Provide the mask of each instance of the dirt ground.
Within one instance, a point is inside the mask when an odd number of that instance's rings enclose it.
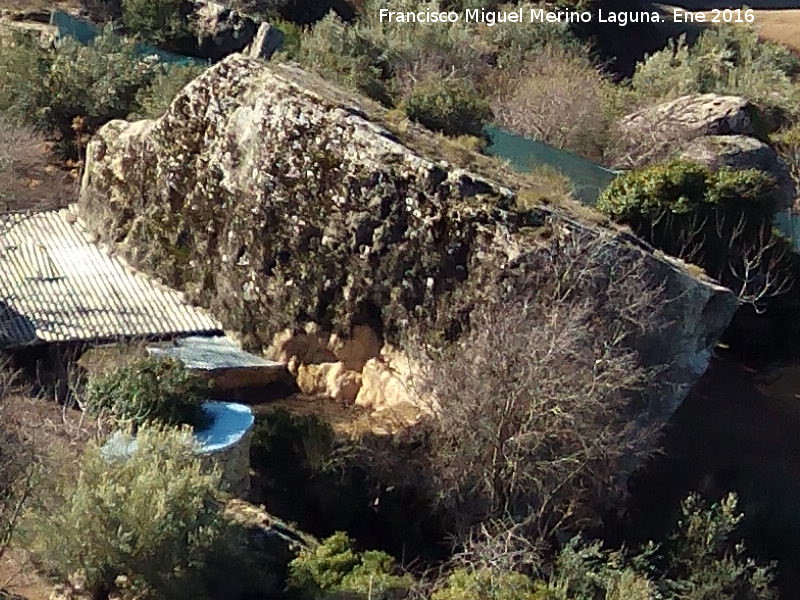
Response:
[[[796,9],[770,10],[756,10],[754,25],[761,36],[765,39],[782,43],[800,52],[800,8]],[[710,18],[712,13],[705,13]]]
[[[95,433],[94,424],[75,410],[66,410],[54,400],[23,395],[15,395],[4,401],[1,417],[7,422],[19,427],[40,451],[53,457],[53,460],[74,463],[87,442]],[[0,560],[0,589],[15,594],[15,600],[48,600],[53,589],[53,585],[37,574],[22,552],[12,547],[6,553]]]
[[[800,1],[784,3],[788,8],[774,9],[754,9],[755,17],[753,25],[764,39],[782,43],[800,52]],[[708,2],[681,2],[680,6],[685,6],[687,10],[702,9],[695,11],[706,15],[706,19],[710,22],[713,14],[708,8],[713,8],[716,3],[708,0]],[[665,4],[661,6],[670,14],[673,6]],[[758,5],[758,2],[747,2],[749,6]],[[736,3],[725,3],[731,5]],[[772,6],[777,4],[772,2]]]

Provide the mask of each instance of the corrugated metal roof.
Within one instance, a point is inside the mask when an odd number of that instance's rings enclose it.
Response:
[[[167,356],[177,359],[189,369],[199,371],[210,371],[222,369],[242,369],[271,367],[281,371],[286,370],[286,365],[272,360],[246,352],[233,340],[225,336],[204,337],[190,336],[170,342],[162,342],[147,346],[146,351],[153,356]]]
[[[181,294],[132,269],[94,244],[80,222],[67,210],[36,213],[31,215],[17,214],[0,215],[0,347],[13,347],[34,343],[220,332],[221,324],[207,313],[186,303]]]

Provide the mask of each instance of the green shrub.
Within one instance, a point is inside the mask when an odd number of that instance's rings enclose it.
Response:
[[[692,47],[682,37],[676,49],[669,47],[656,53],[638,65],[632,78],[630,87],[634,94],[634,103],[641,105],[672,99],[688,93],[716,93],[740,95],[754,102],[767,117],[766,125],[773,130],[782,123],[800,116],[800,103],[798,99],[798,85],[794,80],[800,66],[800,61],[787,47],[760,39],[755,30],[739,26],[722,26],[708,29]]]
[[[284,36],[282,44],[278,51],[277,58],[286,58],[292,60],[299,60],[301,47],[303,38],[303,31],[301,27],[290,21],[277,17],[268,20],[272,26],[278,29]]]
[[[492,118],[491,110],[485,98],[481,97],[469,83],[463,80],[446,80],[440,81],[428,80],[415,87],[406,101],[406,112],[409,118],[420,123],[431,130],[441,132],[447,135],[464,135],[481,136],[483,127]]]
[[[162,67],[137,58],[134,43],[115,36],[109,26],[90,45],[85,46],[72,39],[63,39],[51,57],[50,68],[40,83],[36,109],[28,118],[47,132],[51,132],[60,138],[58,148],[62,154],[74,156],[88,141],[89,136],[109,120],[126,117],[134,109],[137,95],[140,89],[149,85]]]
[[[631,226],[635,233],[664,252],[698,264],[708,273],[739,293],[740,299],[747,302],[784,292],[788,281],[787,242],[773,232],[772,219],[777,207],[775,180],[761,171],[723,168],[715,172],[703,166],[683,161],[673,161],[628,172],[618,177],[601,195],[597,204],[598,210],[617,221]],[[770,290],[762,287],[768,281]]]
[[[387,600],[404,598],[412,582],[410,577],[398,575],[394,559],[383,552],[374,551],[356,552],[351,541],[344,532],[338,532],[313,549],[303,550],[297,558],[290,563],[290,573],[289,588],[302,593],[304,598],[321,598],[332,592],[348,592],[367,596],[374,600]]]
[[[528,23],[523,26],[496,26],[491,28],[488,33],[488,39],[491,44],[499,49],[497,60],[498,68],[510,70],[512,74],[529,60],[542,52],[549,53],[563,51],[577,58],[589,59],[590,47],[576,36],[567,24],[534,22]]]
[[[761,566],[747,556],[745,543],[734,541],[733,536],[742,519],[735,495],[729,494],[719,502],[709,506],[694,494],[684,500],[676,530],[661,546],[650,541],[638,549],[606,549],[600,541],[587,542],[578,537],[566,542],[548,567],[546,579],[534,581],[523,574],[509,570],[509,553],[499,558],[490,551],[486,556],[474,556],[465,568],[462,563],[443,579],[436,582],[431,600],[651,600],[658,598],[673,600],[776,600],[777,593],[773,586],[773,565]],[[491,559],[505,561],[505,568],[472,566]]]
[[[109,414],[118,422],[131,424],[135,427],[153,421],[171,425],[186,424],[197,426],[202,424],[204,414],[200,404],[208,397],[209,385],[208,381],[187,371],[178,360],[148,357],[133,362],[117,370],[90,379],[86,389],[86,407],[93,414]]]
[[[709,217],[718,212],[727,213],[735,211],[743,212],[747,221],[760,223],[771,219],[776,209],[776,188],[774,179],[763,172],[755,170],[733,170],[726,167],[714,172],[704,166],[687,161],[677,160],[627,172],[617,177],[601,195],[597,205],[598,210],[615,219],[632,225],[634,229],[641,230],[664,220],[669,215],[682,215],[693,219]]]
[[[537,592],[538,585],[525,575],[511,571],[497,572],[487,568],[476,570],[458,569],[449,575],[444,586],[438,590],[432,595],[431,600],[545,600],[544,596]]]
[[[800,124],[796,124],[788,128],[782,130],[773,135],[770,140],[772,145],[787,165],[791,176],[795,186],[796,191],[800,192]]]
[[[384,50],[362,33],[361,29],[344,23],[335,13],[331,12],[314,26],[302,39],[298,53],[300,62],[309,68],[346,87],[357,90],[378,101],[388,105],[392,104],[391,94],[386,81],[389,69]]]
[[[705,203],[705,196],[708,189],[708,180],[711,175],[710,169],[695,163],[680,161],[674,161],[624,173],[616,178],[612,183],[601,195],[597,204],[598,210],[617,220],[636,225],[640,222],[650,222],[661,218],[665,212],[684,214],[694,212]]]
[[[168,97],[199,70],[191,67],[173,67],[138,58],[135,43],[116,36],[109,25],[90,45],[83,45],[70,38],[62,39],[55,49],[43,50],[23,35],[0,41],[0,111],[26,121],[57,141],[56,150],[64,156],[76,158],[94,132],[109,120],[126,117],[130,114],[152,115],[168,103]]]
[[[746,548],[743,542],[733,543],[731,538],[744,517],[738,510],[738,500],[735,494],[729,494],[720,501],[709,506],[694,493],[684,500],[681,507],[681,518],[674,533],[667,544],[667,567],[665,575],[664,587],[678,597],[691,598],[713,598],[717,600],[736,600],[740,598],[767,600],[777,598],[777,593],[772,587],[774,565],[760,566],[746,554]]]
[[[123,22],[127,30],[138,35],[143,39],[155,44],[162,44],[168,41],[186,36],[188,32],[186,16],[182,14],[181,8],[183,4],[183,0],[122,0],[122,12]]]
[[[760,566],[747,555],[744,543],[735,543],[731,538],[742,517],[737,511],[736,495],[729,494],[721,502],[708,506],[695,495],[689,496],[682,504],[682,515],[675,532],[663,547],[649,543],[636,552],[625,549],[608,551],[598,542],[587,544],[576,538],[569,542],[558,555],[550,578],[541,593],[543,600],[565,600],[603,598],[609,600],[649,600],[653,598],[704,600],[776,600],[777,593],[773,586],[772,566]]]
[[[136,118],[157,118],[163,114],[180,91],[190,82],[198,77],[205,71],[206,67],[200,66],[169,65],[157,74],[150,85],[139,89],[135,99],[135,108],[129,117]]]
[[[90,444],[82,455],[78,480],[67,475],[56,481],[52,489],[43,490],[39,503],[28,514],[24,523],[23,541],[42,566],[63,580],[77,573],[85,579],[88,592],[98,598],[116,588],[128,589],[146,599],[206,598],[203,568],[209,559],[221,552],[226,543],[227,527],[218,497],[219,473],[204,471],[190,431],[148,426],[139,429],[134,452],[127,459],[108,461],[98,444]]]
[[[42,93],[42,82],[46,81],[51,59],[47,52],[40,47],[32,36],[19,34],[8,36],[0,36],[0,112],[17,119],[22,118],[32,120],[40,104]]]

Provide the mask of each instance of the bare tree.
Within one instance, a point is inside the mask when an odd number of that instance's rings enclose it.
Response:
[[[608,117],[605,110],[605,90],[608,83],[604,81],[603,75],[586,59],[563,49],[549,47],[532,56],[518,75],[498,85],[492,103],[492,109],[499,124],[510,130],[595,159],[601,159],[609,128]]]
[[[725,217],[718,215],[715,223],[718,239],[728,240],[724,263],[720,265],[719,271],[716,275],[719,280],[727,283],[732,289],[742,303],[751,305],[757,313],[763,312],[766,301],[789,291],[793,285],[793,277],[789,261],[789,245],[774,233],[770,224],[763,224],[753,233],[749,233],[743,212],[737,220],[732,220],[732,225],[727,225]]]
[[[492,301],[472,310],[469,331],[454,343],[443,348],[424,347],[422,394],[433,399],[426,466],[440,503],[455,515],[456,534],[462,537],[475,525],[491,519],[509,519],[522,524],[527,534],[538,540],[551,540],[555,534],[593,523],[600,509],[623,495],[626,474],[655,448],[660,423],[648,414],[640,395],[655,373],[642,365],[634,348],[636,337],[659,326],[663,294],[658,285],[644,279],[643,259],[635,252],[626,253],[603,238],[554,232],[553,242],[519,267],[525,274],[515,275],[514,294],[499,292]]]
[[[742,304],[750,305],[758,313],[763,312],[770,299],[786,293],[793,287],[793,280],[789,243],[774,233],[771,221],[753,219],[743,211],[737,213],[718,210],[702,215],[696,214],[688,216],[665,210],[651,220],[641,225],[640,231],[650,243],[670,254],[703,267],[707,274],[731,289]]]
[[[11,367],[7,360],[0,358],[0,558],[5,553],[22,516],[22,512],[33,491],[36,462],[31,443],[22,430],[8,417],[8,401],[13,394],[19,393],[22,389],[19,376]]]

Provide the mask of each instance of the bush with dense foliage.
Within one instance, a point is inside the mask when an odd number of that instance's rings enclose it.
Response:
[[[689,162],[679,160],[631,171],[619,176],[601,195],[597,204],[597,209],[619,222],[629,225],[637,234],[659,249],[702,266],[710,274],[732,288],[746,301],[758,301],[783,290],[787,284],[784,275],[785,268],[786,242],[773,232],[772,220],[777,207],[776,186],[772,177],[760,171],[723,168],[717,171]]]
[[[208,399],[209,387],[208,381],[187,371],[181,363],[175,359],[147,357],[133,362],[116,370],[93,377],[88,382],[85,394],[85,406],[94,415],[109,415],[118,423],[139,426],[152,421],[171,425],[186,424],[194,426],[202,424],[204,414],[200,403]]]
[[[298,51],[298,57],[301,63],[324,76],[345,86],[357,90],[378,101],[388,105],[392,103],[391,94],[386,80],[388,66],[383,49],[379,47],[356,26],[346,24],[335,13],[331,13],[313,27],[311,31],[303,37]]]
[[[747,556],[745,545],[731,539],[743,516],[737,510],[736,496],[731,494],[710,507],[693,494],[682,503],[681,516],[676,531],[663,545],[650,542],[634,552],[628,549],[606,550],[600,542],[586,542],[577,537],[566,543],[548,567],[549,575],[540,579],[506,568],[474,561],[466,565],[457,566],[446,579],[436,582],[432,600],[649,600],[656,598],[676,600],[776,600],[777,593],[773,586],[772,565],[762,566]]]
[[[411,577],[398,574],[398,570],[393,558],[383,552],[371,551],[358,552],[354,549],[353,542],[344,532],[338,532],[313,548],[304,550],[290,564],[289,589],[299,593],[300,597],[310,599],[332,597],[328,594],[342,592],[355,594],[375,600],[399,600],[405,597],[412,583]]]
[[[28,118],[34,115],[38,108],[43,91],[43,82],[47,79],[50,62],[48,53],[39,47],[33,37],[20,34],[0,36],[0,112],[10,118],[17,119]]]
[[[54,49],[44,50],[32,39],[20,36],[10,39],[0,39],[0,112],[30,124],[57,141],[56,150],[64,156],[73,157],[79,155],[93,133],[106,122],[116,118],[125,118],[132,114],[142,116],[155,116],[166,107],[180,88],[201,72],[201,68],[164,64],[139,57],[135,43],[116,36],[109,26],[90,45],[83,45],[72,39],[64,39]]]
[[[448,135],[462,135],[481,136],[483,127],[491,119],[491,110],[487,101],[480,96],[468,82],[461,80],[428,80],[415,87],[406,101],[406,113],[411,120],[416,121],[434,131],[438,131]]]
[[[629,85],[637,105],[651,104],[675,98],[690,93],[716,93],[740,95],[754,102],[768,118],[768,125],[773,127],[788,120],[800,117],[800,103],[798,99],[798,85],[795,79],[800,69],[800,59],[785,46],[760,39],[756,31],[740,26],[721,26],[708,29],[694,45],[689,45],[684,38],[680,40],[676,48],[668,47],[654,54],[638,66]]]
[[[174,39],[184,37],[188,34],[187,20],[182,10],[184,0],[122,0],[122,19],[127,30],[154,44],[163,44]]]
[[[170,64],[159,71],[153,79],[150,85],[139,89],[136,95],[133,109],[129,118],[157,118],[163,114],[177,95],[186,85],[199,76],[206,70],[206,66],[195,66]]]
[[[468,569],[462,568],[454,571],[448,576],[444,584],[431,596],[431,600],[546,600],[543,596],[537,593],[537,589],[541,586],[524,574],[512,571],[499,571],[488,568],[476,569]]]
[[[730,494],[710,507],[694,494],[683,502],[676,531],[663,546],[648,544],[637,552],[603,550],[599,542],[587,544],[575,539],[564,548],[557,558],[553,575],[548,582],[545,598],[549,600],[565,600],[602,597],[611,600],[645,600],[649,598],[736,600],[743,598],[755,600],[772,600],[778,597],[772,585],[772,566],[760,566],[746,554],[745,544],[731,539],[743,516],[737,510],[737,496]]]
[[[98,444],[90,444],[83,453],[77,478],[64,473],[50,489],[43,489],[39,504],[32,507],[24,524],[23,538],[27,547],[43,567],[64,580],[77,574],[85,579],[87,590],[97,599],[117,588],[128,589],[143,598],[173,599],[186,598],[206,598],[204,566],[224,550],[228,530],[218,492],[220,480],[217,472],[207,472],[197,454],[191,431],[146,426],[139,429],[135,447],[129,457],[110,459]]]
[[[150,84],[158,71],[157,65],[136,58],[134,43],[117,37],[108,28],[88,46],[68,38],[62,41],[50,58],[50,64],[37,101],[38,106],[31,119],[46,131],[54,131],[61,135],[62,152],[69,153],[74,143],[79,148],[88,143],[88,136],[103,124],[115,118],[125,118],[135,106],[136,94],[142,88]]]

